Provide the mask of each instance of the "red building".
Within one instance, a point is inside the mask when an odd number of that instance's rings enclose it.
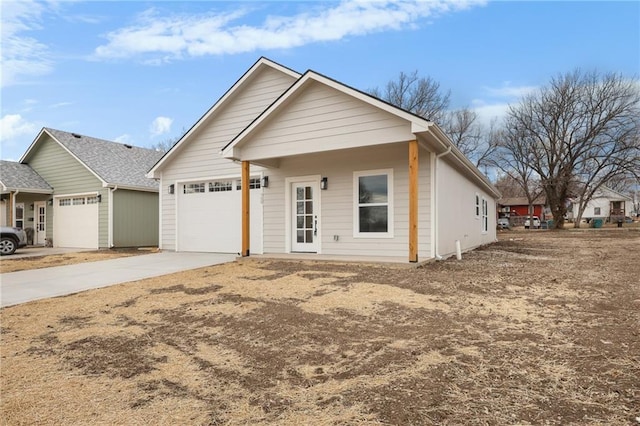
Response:
[[[516,197],[512,198],[505,198],[498,200],[498,217],[508,217],[512,222],[518,218],[522,217],[522,222],[529,214],[529,205],[526,197]],[[533,204],[533,215],[538,217],[542,220],[546,220],[545,213],[545,207],[546,201],[544,197],[538,197]]]

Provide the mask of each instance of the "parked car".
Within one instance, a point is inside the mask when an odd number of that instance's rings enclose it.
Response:
[[[508,218],[498,218],[497,223],[498,230],[499,229],[510,229],[510,223]]]
[[[0,255],[10,255],[14,253],[19,248],[23,247],[27,245],[27,237],[25,231],[19,228],[5,227],[0,227]]]
[[[531,217],[528,216],[524,223],[524,225],[525,229],[529,229],[531,227],[534,229],[539,229],[541,225],[541,224],[540,220],[538,216],[533,216],[531,221]]]

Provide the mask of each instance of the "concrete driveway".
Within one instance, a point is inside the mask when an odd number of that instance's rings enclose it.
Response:
[[[71,294],[91,289],[194,269],[207,266],[234,261],[237,255],[231,254],[193,253],[160,252],[151,254],[128,257],[102,261],[0,274],[0,306],[5,307],[35,300]]]

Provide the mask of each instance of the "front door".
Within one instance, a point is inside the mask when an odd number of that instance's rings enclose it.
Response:
[[[318,243],[319,239],[318,234],[319,216],[318,201],[318,186],[317,182],[294,182],[292,185],[292,243],[291,248],[292,252],[307,252],[316,253],[318,250]]]
[[[35,230],[34,245],[44,245],[46,236],[46,202],[40,202],[35,204]]]

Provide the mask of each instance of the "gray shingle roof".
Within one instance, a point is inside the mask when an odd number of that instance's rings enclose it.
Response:
[[[162,157],[163,153],[152,149],[142,148],[129,145],[66,132],[49,128],[44,129],[81,161],[104,181],[110,184],[141,188],[158,189],[158,182],[145,177],[146,172]]]
[[[6,188],[12,190],[32,190],[35,192],[51,193],[53,189],[43,178],[32,169],[29,165],[11,161],[0,160],[0,183]]]

